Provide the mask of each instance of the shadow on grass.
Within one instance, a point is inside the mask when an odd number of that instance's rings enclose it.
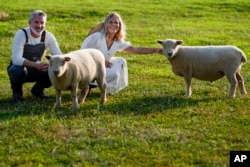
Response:
[[[54,98],[50,97],[49,99],[43,100],[33,97],[26,97],[24,101],[20,102],[11,102],[9,98],[7,99],[1,99],[0,102],[0,120],[2,120],[14,118],[19,116],[30,115],[35,115],[51,111],[51,107],[55,101]]]
[[[113,97],[117,102],[109,102],[109,97],[111,100],[112,96],[107,96],[108,100],[107,104],[101,105],[99,103],[100,93],[99,92],[88,95],[84,104],[80,104],[80,109],[76,111],[72,111],[71,107],[72,103],[71,101],[70,94],[62,94],[62,107],[59,109],[55,109],[55,96],[51,96],[49,99],[43,100],[38,99],[31,96],[27,97],[25,101],[16,103],[10,102],[9,99],[4,99],[0,100],[0,121],[10,119],[21,116],[34,115],[46,114],[47,117],[53,116],[60,117],[64,117],[64,118],[76,115],[81,114],[81,117],[92,117],[101,113],[108,113],[125,115],[128,114],[140,115],[144,115],[157,112],[166,112],[177,109],[181,109],[190,106],[197,106],[201,102],[206,102],[212,101],[217,99],[206,98],[198,99],[190,98],[186,98],[178,94],[173,96],[165,95],[160,95],[152,97],[150,96],[136,97],[133,99],[124,97],[120,98],[118,97],[119,95]]]
[[[129,102],[124,102],[118,103],[115,105],[107,105],[103,107],[105,111],[106,110],[114,114],[121,114],[121,115],[125,114],[129,114],[133,113],[135,115],[146,115],[151,113],[162,112],[168,112],[172,110],[181,109],[179,110],[186,108],[184,107],[193,106],[197,106],[201,102],[215,100],[210,98],[204,99],[199,99],[187,98],[177,95],[179,96],[170,96],[166,95],[164,96],[153,96],[155,97],[146,96],[139,99],[134,99]]]

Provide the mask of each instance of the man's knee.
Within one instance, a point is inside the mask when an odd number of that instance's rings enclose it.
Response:
[[[25,68],[23,66],[11,65],[7,70],[9,77],[11,81],[12,82],[17,83],[21,83],[25,81],[26,77],[27,73],[26,75],[27,72],[25,72]]]

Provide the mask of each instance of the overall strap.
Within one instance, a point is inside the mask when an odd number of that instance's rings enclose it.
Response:
[[[28,43],[28,37],[27,33],[25,29],[21,29],[24,31],[26,38],[26,43]]]
[[[46,31],[43,31],[41,38],[41,41],[39,42],[44,42],[45,40]],[[28,37],[27,33],[25,29],[21,29],[24,31],[26,38],[26,43],[28,43]]]
[[[44,30],[41,37],[41,41],[39,41],[44,43],[45,39],[46,31]]]

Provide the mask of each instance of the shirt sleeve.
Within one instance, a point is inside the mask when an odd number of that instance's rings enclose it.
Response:
[[[123,40],[119,40],[118,42],[119,46],[118,51],[122,51],[132,45],[131,44],[130,42],[127,42]]]
[[[12,46],[12,53],[11,57],[12,63],[16,65],[21,65],[19,66],[23,65],[23,63],[25,59],[22,57],[23,55],[24,46],[26,41],[26,37],[23,31],[22,30],[18,30],[15,34]]]
[[[99,41],[101,37],[102,34],[99,32],[95,32],[97,33],[94,33],[90,35],[86,38],[85,39],[82,44],[81,47],[81,49],[92,48],[98,49]]]
[[[51,54],[54,55],[61,55],[62,53],[59,46],[57,41],[53,34],[51,32],[47,31],[46,30],[45,42],[46,48],[49,48]]]

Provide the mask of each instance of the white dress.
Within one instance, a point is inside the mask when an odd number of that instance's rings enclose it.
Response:
[[[126,87],[128,86],[128,69],[127,64],[125,59],[121,57],[113,57],[113,56],[116,52],[117,51],[121,51],[127,48],[131,45],[130,43],[123,40],[120,40],[114,41],[110,49],[107,48],[106,41],[105,37],[103,36],[101,32],[95,32],[87,37],[83,42],[81,46],[81,49],[88,48],[94,48],[99,50],[104,54],[105,58],[105,60],[110,62],[112,63],[112,67],[110,68],[106,68],[106,73],[107,93],[110,94],[114,94]]]

